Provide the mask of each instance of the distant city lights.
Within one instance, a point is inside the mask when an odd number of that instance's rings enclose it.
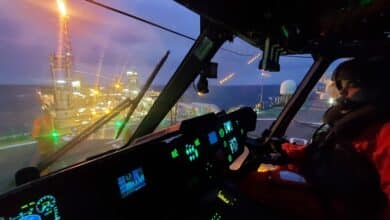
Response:
[[[335,104],[335,99],[333,98],[329,98],[328,100],[328,104],[331,105]]]
[[[76,81],[72,81],[71,85],[72,83],[72,87],[80,87],[81,85],[80,81],[78,80]]]
[[[219,81],[219,84],[222,85],[227,81],[231,79],[235,74],[236,73],[230,73],[230,74],[226,76],[226,77]]]
[[[56,83],[59,84],[65,84],[67,82],[64,80],[56,80]]]
[[[129,71],[125,73],[128,75],[138,75],[138,73],[137,72]]]
[[[259,53],[258,53],[251,58],[247,63],[248,64],[249,64],[253,63],[256,59],[260,58],[262,54],[261,53],[260,51]]]
[[[206,93],[197,92],[197,95],[200,96],[204,96],[205,94]]]

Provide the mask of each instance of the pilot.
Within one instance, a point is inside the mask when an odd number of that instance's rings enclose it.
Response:
[[[372,58],[356,58],[341,63],[336,69],[332,77],[340,94],[335,105],[328,109],[323,117],[324,125],[314,133],[311,144],[304,146],[297,146],[287,143],[283,144],[282,148],[289,158],[293,165],[287,166],[303,176],[314,193],[290,194],[296,197],[292,200],[283,198],[276,201],[272,198],[276,206],[289,201],[297,204],[290,204],[297,215],[315,217],[307,213],[302,214],[306,209],[299,210],[303,205],[318,207],[317,212],[323,212],[324,217],[334,219],[389,219],[390,180],[390,94],[388,86],[390,75],[390,60],[382,58]],[[282,185],[293,181],[284,181],[280,173],[282,168],[267,173],[268,178]],[[256,187],[251,189],[256,191]]]

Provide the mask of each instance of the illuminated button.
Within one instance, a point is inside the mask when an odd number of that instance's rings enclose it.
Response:
[[[208,134],[209,142],[211,145],[212,145],[218,142],[218,140],[217,133],[214,131],[213,131]]]
[[[171,150],[171,155],[172,159],[174,159],[178,157],[179,155],[177,149],[175,148],[172,152]]]
[[[218,132],[220,137],[223,138],[225,136],[225,132],[223,128],[220,128]]]
[[[226,134],[228,134],[232,132],[233,131],[233,127],[231,121],[226,121],[228,122],[224,122],[224,127]]]
[[[228,161],[231,162],[232,162],[233,158],[232,160],[232,155],[230,153],[228,156]]]
[[[226,141],[223,142],[224,148],[227,148],[228,145]]]
[[[200,142],[199,138],[196,138],[194,142],[195,146],[200,146]]]

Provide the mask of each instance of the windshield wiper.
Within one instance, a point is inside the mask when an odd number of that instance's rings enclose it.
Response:
[[[146,83],[141,90],[141,91],[134,100],[127,98],[119,104],[109,113],[103,116],[91,125],[82,131],[82,132],[67,143],[60,149],[55,152],[39,163],[37,167],[41,171],[46,169],[58,159],[64,155],[67,152],[76,146],[76,145],[84,140],[116,116],[121,112],[130,106],[130,109],[126,117],[127,120],[124,124],[127,122],[136,108],[159,71],[167,59],[170,52],[168,50],[158,64],[157,64],[152,73],[149,77]],[[120,131],[123,130],[123,124]]]

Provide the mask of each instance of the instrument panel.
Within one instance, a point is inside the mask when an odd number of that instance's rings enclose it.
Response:
[[[246,133],[255,128],[256,116],[251,108],[243,108],[228,114],[223,112],[216,114],[210,114],[185,121],[175,130],[171,129],[159,136],[151,136],[140,144],[122,149],[72,166],[18,187],[0,197],[0,219],[20,219],[24,220],[47,219],[96,219],[109,218],[113,219],[144,218],[154,217],[156,213],[163,218],[175,219],[182,218],[202,218],[206,214],[202,213],[200,196],[212,189],[229,173],[229,165],[243,152]]]

